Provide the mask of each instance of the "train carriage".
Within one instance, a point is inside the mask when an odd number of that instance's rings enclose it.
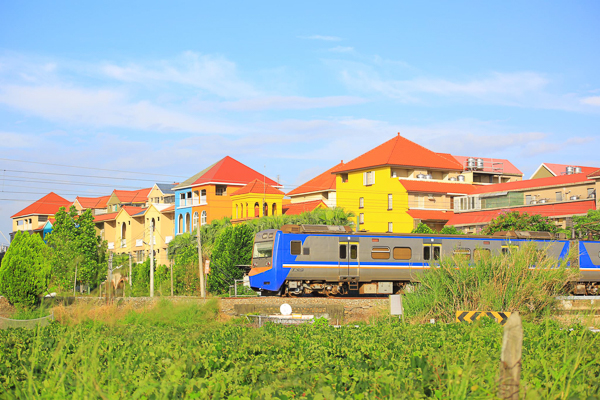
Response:
[[[349,227],[327,226],[288,225],[279,230],[266,230],[255,235],[252,267],[249,273],[250,287],[267,295],[285,295],[296,296],[305,293],[318,293],[326,295],[346,294],[351,290],[357,290],[362,294],[389,294],[399,292],[406,284],[416,280],[419,273],[445,256],[459,256],[471,261],[489,255],[512,251],[527,243],[532,243],[552,257],[559,259],[566,257],[573,242],[566,240],[556,240],[551,234],[544,232],[518,232],[508,236],[496,237],[484,236],[400,234],[374,233],[353,233]],[[582,282],[577,287],[579,294],[596,293],[600,282],[600,241],[579,241],[577,250]]]

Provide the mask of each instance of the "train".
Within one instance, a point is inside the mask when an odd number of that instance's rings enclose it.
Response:
[[[577,259],[569,262],[576,262],[580,271],[580,280],[574,283],[573,293],[579,295],[597,295],[600,288],[600,241],[559,238],[548,232],[501,232],[492,236],[472,235],[410,234],[355,232],[347,226],[305,225],[285,225],[278,229],[271,229],[258,232],[254,238],[252,262],[248,273],[250,287],[264,296],[299,296],[305,294],[315,294],[327,296],[345,295],[351,292],[363,295],[382,295],[399,293],[409,284],[418,282],[418,273],[436,264],[442,257],[459,255],[472,262],[483,256],[513,251],[526,243],[533,243],[538,249],[546,251],[549,257],[563,259],[569,255],[571,248],[576,248]]]

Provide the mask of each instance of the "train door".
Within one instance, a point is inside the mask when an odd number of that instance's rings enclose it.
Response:
[[[343,237],[345,238],[340,238],[339,247],[339,272],[340,280],[349,281],[358,281],[360,271],[359,250],[359,244],[358,239],[352,239]]]
[[[423,239],[423,264],[430,264],[437,261],[441,258],[441,254],[442,246],[441,239],[435,238],[436,239],[432,238],[428,239]]]

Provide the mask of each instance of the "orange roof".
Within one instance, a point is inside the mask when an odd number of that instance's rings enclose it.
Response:
[[[162,213],[165,213],[174,212],[175,208],[174,204],[173,206],[171,206],[163,210]]]
[[[289,196],[292,196],[302,194],[325,191],[332,191],[336,189],[336,175],[331,173],[337,169],[342,167],[344,164],[342,162],[337,165],[324,172],[316,177],[301,185],[286,194]]]
[[[600,169],[597,170],[588,175],[589,178],[593,178],[600,177]]]
[[[106,196],[96,197],[82,197],[78,196],[76,199],[83,208],[86,209],[105,208],[107,207],[107,203],[110,197],[110,195]]]
[[[145,210],[147,209],[145,208],[133,206],[123,206],[122,209],[130,215],[130,216],[138,213]]]
[[[427,210],[414,210],[412,209],[407,211],[408,214],[415,219],[426,220],[431,220],[448,221],[455,214],[451,211]]]
[[[532,206],[510,208],[499,210],[488,210],[469,212],[457,213],[448,221],[447,225],[473,225],[486,224],[500,215],[509,212],[517,211],[531,215],[536,214],[551,217],[563,216],[580,215],[586,214],[590,210],[596,210],[595,200],[554,203]]]
[[[68,209],[72,203],[58,195],[53,192],[51,192],[12,216],[11,218],[37,214],[38,215],[53,215],[59,211],[60,207],[64,207]]]
[[[458,183],[454,183],[440,182],[428,180],[413,180],[399,179],[399,182],[405,187],[407,191],[412,192],[439,193],[468,194],[472,193],[476,188],[472,184]]]
[[[498,192],[530,189],[539,188],[569,184],[580,183],[587,181],[594,182],[593,180],[587,178],[586,174],[581,173],[577,174],[567,175],[562,175],[544,178],[532,179],[496,184],[481,186],[477,187],[471,194],[477,194]]]
[[[232,196],[246,194],[250,193],[263,194],[268,194],[285,195],[283,192],[257,179],[256,179],[243,187],[231,194]]]
[[[118,213],[119,212],[113,212],[115,213],[111,213],[96,215],[94,217],[94,222],[101,222],[109,220],[114,220],[116,217]]]
[[[452,157],[458,161],[466,170],[468,158],[472,158],[476,159],[479,158],[483,159],[483,168],[479,171],[487,172],[491,172],[508,174],[519,175],[523,175],[523,173],[509,161],[505,159],[490,158],[476,157],[469,157],[452,155]]]
[[[338,168],[333,172],[337,173],[388,165],[418,167],[447,170],[463,170],[462,166],[458,161],[436,153],[403,137],[399,134],[390,140],[358,157]]]
[[[139,203],[146,202],[149,194],[152,188],[145,188],[143,189],[127,191],[129,190],[114,190],[113,192],[120,202],[127,203]]]
[[[574,167],[578,167],[582,169],[582,173],[587,175],[596,171],[599,167],[591,167],[571,165],[565,164],[543,163],[542,166],[545,166],[550,172],[556,176],[566,175],[566,168],[569,166]]]
[[[211,183],[237,185],[245,185],[256,179],[263,181],[272,186],[276,187],[280,187],[281,185],[269,178],[263,175],[234,159],[228,156],[224,158],[183,182],[177,186],[173,187],[173,190],[193,186]]]
[[[283,205],[283,214],[288,215],[298,215],[304,212],[309,212],[314,210],[321,206],[321,205],[327,208],[326,204],[321,200],[312,201]]]

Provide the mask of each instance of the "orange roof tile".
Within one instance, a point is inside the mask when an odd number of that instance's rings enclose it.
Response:
[[[580,174],[562,175],[552,177],[524,180],[519,181],[496,184],[482,186],[478,186],[472,193],[473,194],[491,193],[515,190],[521,190],[554,186],[577,183],[581,183],[586,181],[595,182],[582,173]]]
[[[53,215],[59,211],[60,207],[64,207],[68,209],[72,203],[69,201],[58,195],[53,192],[51,192],[12,216],[11,218],[14,218],[29,215]]]
[[[489,158],[477,157],[471,157],[476,159],[481,158],[483,159],[483,169],[480,171],[489,172],[494,172],[506,174],[523,175],[521,171],[509,161],[505,159]],[[466,169],[467,161],[470,157],[450,155],[455,159],[463,166],[463,169]]]
[[[414,210],[412,209],[407,211],[408,214],[415,219],[428,220],[448,221],[455,214],[451,211],[445,211],[447,212],[436,210]]]
[[[283,205],[283,214],[288,215],[298,215],[304,212],[308,212],[312,211],[316,209],[322,205],[325,208],[327,208],[326,204],[321,200],[312,201]]]
[[[116,217],[118,213],[119,212],[113,212],[115,213],[111,213],[96,215],[94,217],[94,222],[101,222],[109,220],[114,220]]]
[[[256,179],[263,181],[272,186],[276,187],[280,187],[281,185],[229,156],[224,157],[224,158],[183,182],[177,186],[173,187],[173,190],[188,187],[211,183],[237,185],[245,185]]]
[[[173,206],[171,206],[161,211],[163,212],[161,213],[165,213],[174,212],[175,208],[174,204]]]
[[[399,182],[405,187],[407,191],[412,192],[437,193],[469,194],[470,194],[477,188],[471,184],[459,183],[440,182],[428,180],[413,180],[399,179]]]
[[[285,195],[283,192],[273,187],[268,184],[266,184],[262,181],[255,179],[230,195],[234,196],[251,193],[261,194],[265,193],[266,194],[270,194]]]
[[[589,174],[588,173],[588,178],[593,178],[600,177],[600,169],[596,170],[596,171]]]
[[[566,168],[569,166],[582,168],[582,173],[587,175],[596,171],[599,167],[592,167],[580,166],[564,164],[546,163],[541,164],[546,167],[549,171],[555,175],[555,176],[566,175]]]
[[[398,135],[377,147],[354,159],[333,171],[337,173],[389,165],[415,167],[421,167],[435,169],[463,171],[462,165],[457,161],[438,154],[403,137],[398,132]]]
[[[581,215],[585,214],[590,210],[596,210],[595,200],[584,200],[586,201],[569,202],[553,203],[541,205],[509,208],[500,210],[488,210],[469,212],[457,213],[448,221],[447,225],[458,225],[456,226],[486,224],[503,213],[517,211],[531,215],[536,214],[551,217],[577,215]]]
[[[130,215],[130,216],[138,213],[145,210],[147,209],[145,208],[133,206],[123,206],[122,209]]]
[[[93,208],[91,209],[100,208],[107,208],[107,203],[110,197],[110,195],[107,196],[95,197],[84,197],[78,196],[76,199],[83,208],[86,209]]]
[[[337,165],[329,169],[316,177],[301,185],[287,193],[288,196],[291,196],[309,193],[325,191],[332,191],[336,189],[336,175],[331,173],[337,169],[342,167],[344,164],[342,162]]]
[[[127,191],[129,190],[114,190],[113,192],[119,200],[120,202],[125,203],[139,203],[146,202],[149,194],[152,188],[145,188],[143,189]]]

